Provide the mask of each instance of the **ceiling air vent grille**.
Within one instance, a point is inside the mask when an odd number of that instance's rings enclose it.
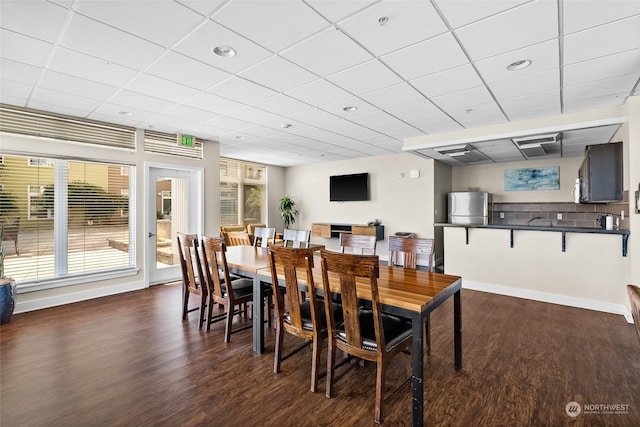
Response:
[[[10,133],[46,138],[120,148],[135,149],[135,132],[134,128],[63,115],[37,110],[13,106],[0,103],[0,131]]]
[[[464,164],[469,164],[486,163],[492,160],[470,144],[467,144],[463,146],[455,146],[436,148],[434,150],[441,154],[454,159]]]
[[[559,145],[559,133],[553,134],[539,135],[517,138],[513,138],[513,141],[516,146],[523,154],[527,158],[548,156],[553,151],[558,151],[551,148],[554,146]]]

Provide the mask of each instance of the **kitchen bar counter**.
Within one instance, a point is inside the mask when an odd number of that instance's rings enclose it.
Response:
[[[622,256],[627,257],[627,243],[630,230],[608,230],[600,228],[583,228],[573,227],[551,226],[535,226],[508,224],[489,224],[485,225],[479,224],[463,224],[435,223],[434,226],[439,227],[454,227],[465,228],[466,238],[466,243],[469,244],[469,228],[504,229],[510,230],[510,247],[514,247],[514,230],[535,231],[558,232],[562,233],[562,251],[566,252],[566,233],[581,233],[622,235]]]

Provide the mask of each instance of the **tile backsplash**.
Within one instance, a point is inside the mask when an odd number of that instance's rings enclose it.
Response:
[[[625,192],[625,201],[608,203],[599,203],[585,204],[548,202],[534,203],[492,203],[492,224],[507,225],[557,226],[564,227],[597,228],[601,228],[597,220],[599,216],[611,214],[614,218],[614,229],[616,224],[616,217],[619,222],[619,229],[629,230],[629,204],[627,200],[627,192]],[[562,214],[562,219],[558,219],[558,213]],[[624,210],[624,220],[620,213]],[[505,218],[500,218],[502,213]]]

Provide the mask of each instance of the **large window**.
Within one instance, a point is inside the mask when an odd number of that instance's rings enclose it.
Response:
[[[103,275],[133,269],[136,258],[130,250],[130,239],[133,235],[129,225],[129,219],[132,208],[129,196],[133,194],[130,183],[135,168],[125,165],[69,160],[13,156],[3,155],[4,161],[0,170],[1,198],[0,221],[4,224],[19,222],[18,251],[11,245],[6,246],[5,273],[23,287],[39,285],[45,282],[63,285],[88,275]]]
[[[265,189],[266,169],[264,165],[253,164],[230,159],[220,159],[220,193],[221,225],[227,225],[259,223],[265,223],[265,210],[266,206]]]

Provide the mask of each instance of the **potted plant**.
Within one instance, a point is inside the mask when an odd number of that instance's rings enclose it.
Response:
[[[14,311],[16,299],[16,285],[14,280],[5,276],[4,271],[4,263],[6,252],[6,250],[0,241],[0,324],[5,324],[9,322]],[[0,240],[4,239],[4,226],[0,225]]]
[[[289,228],[290,225],[295,223],[295,218],[298,213],[295,202],[291,197],[285,195],[280,201],[279,208],[281,212],[281,216],[285,224],[285,228]]]

